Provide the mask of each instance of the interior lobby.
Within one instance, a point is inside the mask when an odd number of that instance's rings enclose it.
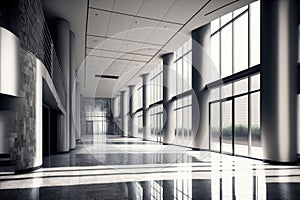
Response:
[[[102,199],[158,200],[167,199],[300,199],[300,63],[300,0],[0,0],[0,199]]]

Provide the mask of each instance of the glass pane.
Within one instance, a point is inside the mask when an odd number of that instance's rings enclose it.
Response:
[[[178,58],[182,56],[182,46],[176,51],[177,57]]]
[[[232,20],[232,13],[231,12],[221,17],[221,26],[225,25],[225,24],[231,20]]]
[[[178,109],[177,111],[176,109],[176,116],[177,120],[176,125],[176,141],[175,143],[177,144],[181,144],[182,142],[182,109]]]
[[[242,13],[244,11],[248,8],[248,4],[247,6],[245,6],[234,11],[233,13],[233,17],[235,17]]]
[[[248,92],[248,78],[241,80],[234,83],[234,95],[236,95]]]
[[[234,73],[241,71],[248,68],[248,17],[247,13],[245,13],[235,21],[234,22]]]
[[[188,42],[185,42],[183,45],[183,54],[185,54],[188,50]]]
[[[251,77],[251,91],[257,90],[260,89],[260,74],[258,74]]]
[[[254,66],[258,64],[260,64],[260,3],[261,2],[257,1],[251,4],[250,5],[250,48],[251,46],[250,53],[250,66]]]
[[[182,59],[181,59],[176,62],[177,64],[177,71],[176,75],[177,75],[176,83],[177,85],[176,94],[180,94],[182,91]]]
[[[210,91],[210,101],[213,101],[221,99],[220,98],[220,88],[215,88],[211,90]]]
[[[212,77],[214,77],[214,80],[211,81],[214,81],[220,78],[220,45],[220,33],[217,33],[211,37],[211,55],[212,61],[213,67],[212,65],[212,70],[211,70],[213,74],[212,73]]]
[[[220,152],[220,103],[213,103],[212,105],[211,103],[210,120],[211,140],[211,150],[214,150]]]
[[[221,76],[222,78],[228,76],[232,74],[232,24],[230,24],[224,28],[221,32]]]
[[[183,85],[183,92],[188,90],[189,89],[188,78],[188,67],[187,58],[186,60],[187,56],[184,56],[183,61],[183,72],[182,77],[183,81],[182,79]]]
[[[226,98],[232,96],[232,84],[228,84],[221,87],[222,98]]]
[[[238,155],[248,156],[248,95],[246,95],[235,99],[235,131],[234,136],[235,134],[235,154]]]
[[[188,146],[189,144],[188,129],[189,129],[188,125],[190,124],[188,123],[189,115],[192,114],[187,111],[189,111],[188,108],[190,107],[185,107],[183,110],[183,125],[182,123],[183,129],[183,141],[182,145]]]
[[[260,122],[260,92],[256,92],[256,93],[251,94],[251,156],[254,157],[259,158],[263,158],[263,153],[261,145],[261,141]]]
[[[232,153],[232,101],[227,101],[222,103],[222,152],[231,153]]]
[[[211,33],[213,33],[219,29],[220,27],[220,18],[216,19],[211,22]]]

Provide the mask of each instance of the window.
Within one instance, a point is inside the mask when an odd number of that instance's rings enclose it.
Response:
[[[238,155],[249,156],[258,158],[262,158],[262,154],[260,128],[260,74],[253,74],[241,80],[235,80],[210,90],[210,149],[215,151],[228,153]],[[225,15],[211,22],[211,53],[213,62],[219,74],[219,79],[230,76],[254,66],[260,64],[260,14],[259,1],[258,1]]]
[[[175,61],[174,65],[175,69],[174,69],[176,76],[175,80],[176,84],[175,89],[176,94],[180,94],[187,91],[192,89],[192,51],[191,53],[192,40],[190,39],[181,47],[175,52]]]
[[[223,78],[246,69],[254,66],[260,63],[260,15],[259,0],[249,5],[243,7],[233,12],[227,14],[211,22],[211,57],[217,72],[219,74],[218,78]]]
[[[163,96],[163,86],[162,88],[163,82],[163,66],[161,65],[159,65],[150,72],[150,104],[156,103],[157,102],[161,100],[162,100]]]

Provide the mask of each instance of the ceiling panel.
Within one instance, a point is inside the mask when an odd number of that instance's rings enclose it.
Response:
[[[143,3],[143,0],[115,0],[115,4],[113,10],[113,11],[118,12],[130,14],[132,15],[136,15]]]
[[[139,68],[143,67],[146,63],[147,62],[136,62],[133,61],[129,62],[126,68],[128,70],[136,69]]]
[[[110,23],[108,29],[107,35],[108,37],[112,37],[119,34],[123,32],[127,32],[129,30],[134,18],[130,16],[123,15],[112,13],[111,16]]]
[[[94,9],[89,9],[89,16],[88,25],[88,29],[87,33],[92,35],[96,35],[105,36],[107,31],[110,19],[110,13],[108,12],[99,11]]]
[[[138,53],[144,55],[153,56],[158,50],[159,48],[160,50],[161,46],[151,45],[146,44],[142,44],[139,50],[133,51],[131,52],[134,53]]]
[[[89,68],[96,68],[96,69],[100,67],[106,67],[110,65],[110,64],[114,62],[115,59],[105,58],[91,56],[87,56],[86,61],[87,70]]]
[[[131,54],[121,53],[117,56],[121,59],[125,59],[128,60],[133,59],[133,56],[135,55]]]
[[[138,42],[127,41],[126,40],[120,49],[120,51],[125,52],[130,52],[140,49],[140,48],[142,44]]]
[[[87,36],[87,47],[94,48],[99,48],[96,46],[100,46],[98,47],[102,46],[105,39],[103,38],[96,37],[92,36]]]
[[[105,74],[111,75],[115,75],[119,76],[122,75],[123,71],[124,70],[119,70],[115,68],[108,68],[105,70]]]
[[[102,50],[102,56],[105,57],[115,58],[118,57],[119,52],[118,54],[118,52],[108,51]]]
[[[89,6],[95,8],[99,8],[107,10],[112,10],[114,3],[114,1],[112,0],[89,0]]]
[[[87,55],[92,55],[104,57],[115,58],[117,58],[119,53],[117,52],[109,51],[94,49],[95,50],[88,49],[87,53],[89,54]]]
[[[176,2],[169,11],[163,19],[163,20],[168,21],[176,22],[181,23],[183,24],[195,14],[207,1],[208,0],[177,0]]]
[[[152,43],[164,45],[179,29],[182,26],[166,23],[161,23],[151,35],[148,39],[147,41],[148,43]]]
[[[160,21],[146,19],[140,18],[135,18],[131,28],[132,29],[128,31],[127,38],[125,38],[129,40],[140,41],[146,41],[147,39],[150,35],[155,29],[158,26],[159,22]]]
[[[175,0],[145,0],[145,1],[141,9],[138,14],[140,16],[157,19],[161,20],[165,15],[172,5],[174,4]]]
[[[135,60],[145,61],[149,61],[149,59],[153,56],[146,56],[138,55],[134,55],[132,59]]]
[[[119,51],[123,44],[123,41],[122,40],[110,39],[111,38],[107,39],[104,42],[104,44],[103,49],[115,51]]]

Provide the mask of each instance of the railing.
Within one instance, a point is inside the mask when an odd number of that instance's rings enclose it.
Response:
[[[47,26],[46,22],[44,22],[44,28],[43,35],[44,43],[43,41],[44,49],[44,55],[43,60],[42,60],[48,71],[51,77],[53,77],[53,67],[54,47],[53,42],[51,37],[50,32]]]
[[[45,20],[44,25],[44,30],[43,35],[44,41],[43,46],[44,44],[44,56],[42,60],[43,64],[45,65],[47,70],[53,81],[56,90],[64,107],[66,107],[66,92],[65,88],[63,72],[55,51],[53,41],[51,37],[51,35]]]
[[[64,107],[65,109],[66,107],[66,102],[67,96],[65,88],[63,74],[60,64],[58,60],[54,48],[53,50],[53,54],[52,71],[52,79],[57,92],[59,96]]]

